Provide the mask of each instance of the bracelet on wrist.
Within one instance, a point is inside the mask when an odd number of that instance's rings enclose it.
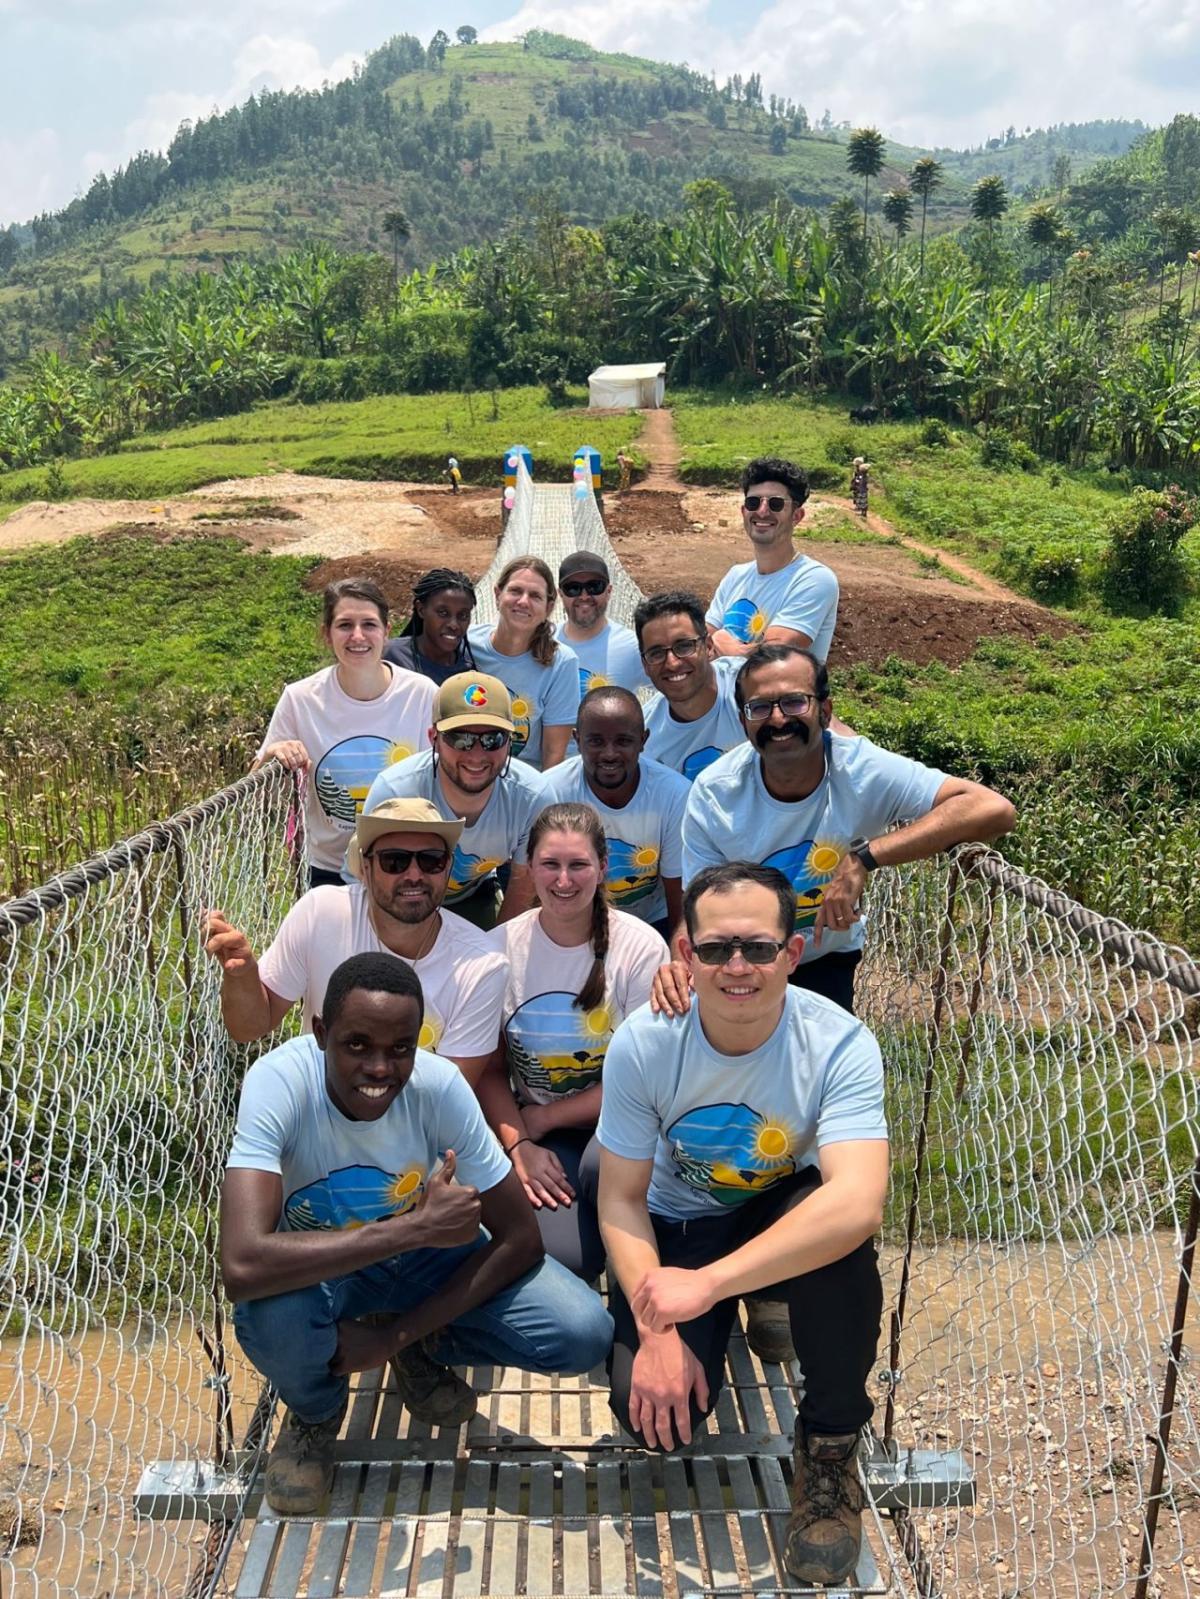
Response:
[[[533,1141],[529,1135],[523,1135],[514,1141],[508,1146],[502,1146],[503,1152],[507,1155],[511,1155],[512,1151],[522,1143]]]

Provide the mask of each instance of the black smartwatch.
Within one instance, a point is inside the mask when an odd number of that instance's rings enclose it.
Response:
[[[862,865],[866,873],[870,874],[879,868],[879,864],[871,851],[869,841],[863,840],[851,846],[850,852]]]

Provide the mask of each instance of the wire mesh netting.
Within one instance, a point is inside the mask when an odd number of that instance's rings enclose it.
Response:
[[[296,893],[299,845],[293,781],[274,764],[167,823],[162,823],[31,895],[0,905],[0,1322],[0,1589],[11,1595],[180,1595],[205,1580],[209,1528],[201,1523],[143,1520],[132,1501],[143,1463],[164,1458],[230,1464],[248,1429],[260,1386],[233,1346],[217,1284],[216,1202],[244,1061],[219,1022],[219,971],[201,950],[201,910],[220,906],[262,949]]]

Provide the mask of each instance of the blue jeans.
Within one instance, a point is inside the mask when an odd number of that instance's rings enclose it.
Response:
[[[451,1249],[430,1249],[408,1252],[354,1273],[291,1292],[236,1304],[233,1314],[237,1336],[248,1357],[301,1420],[318,1423],[340,1413],[350,1382],[329,1370],[337,1344],[337,1322],[378,1312],[400,1314],[423,1302],[455,1272],[466,1257],[489,1241],[483,1232],[475,1243]],[[597,1293],[555,1261],[547,1258],[517,1281],[457,1319],[440,1333],[433,1353],[442,1363],[507,1365],[542,1373],[581,1373],[603,1362],[612,1344],[613,1322]]]

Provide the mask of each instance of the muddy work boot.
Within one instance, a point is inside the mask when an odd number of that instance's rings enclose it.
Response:
[[[474,1390],[450,1368],[432,1359],[423,1343],[418,1342],[402,1350],[392,1358],[391,1365],[400,1397],[415,1419],[436,1426],[461,1426],[476,1413],[478,1402]]]
[[[746,1316],[746,1336],[750,1349],[762,1360],[775,1363],[794,1360],[796,1356],[791,1333],[787,1301],[748,1298],[744,1300]]]
[[[314,1514],[329,1493],[334,1475],[334,1447],[345,1411],[345,1405],[335,1416],[323,1422],[307,1423],[289,1409],[268,1461],[265,1480],[265,1497],[270,1508],[280,1514],[293,1515]]]
[[[784,1563],[789,1573],[799,1581],[829,1585],[845,1582],[854,1572],[861,1548],[864,1496],[857,1465],[857,1434],[834,1435],[804,1434],[800,1422],[796,1424],[792,1507],[786,1529]]]

